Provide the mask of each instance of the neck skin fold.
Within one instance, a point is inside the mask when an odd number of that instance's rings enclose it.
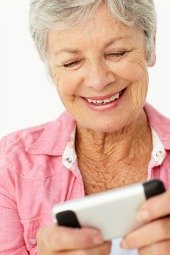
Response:
[[[76,151],[78,155],[83,153],[84,157],[95,159],[94,158],[102,159],[114,155],[114,159],[116,162],[121,161],[126,161],[126,159],[132,160],[138,152],[141,156],[142,150],[145,155],[145,149],[150,150],[152,145],[151,130],[147,118],[145,111],[143,110],[136,121],[125,127],[112,133],[98,133],[92,130],[81,127],[77,124],[76,139]]]

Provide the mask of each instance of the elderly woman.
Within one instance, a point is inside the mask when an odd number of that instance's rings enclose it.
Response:
[[[56,254],[105,255],[111,253],[111,242],[104,242],[99,230],[90,228],[74,229],[56,226],[52,223],[51,210],[53,205],[64,201],[142,181],[156,177],[163,180],[167,189],[170,188],[170,151],[170,121],[145,102],[148,88],[148,67],[155,65],[155,48],[156,18],[153,0],[133,0],[127,1],[103,0],[31,0],[30,27],[33,38],[40,55],[46,66],[66,110],[57,120],[43,125],[16,132],[2,139],[0,145],[1,156],[0,167],[0,254],[7,255],[23,255],[27,254],[52,255]],[[144,226],[124,237],[120,244],[123,249],[117,250],[113,239],[113,254],[133,254],[138,251],[139,255],[170,255],[170,218],[164,216],[170,213],[170,190],[163,194],[149,200],[142,205],[138,213],[138,220],[148,222]]]

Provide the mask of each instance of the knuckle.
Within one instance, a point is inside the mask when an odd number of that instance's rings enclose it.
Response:
[[[73,237],[72,235],[73,242],[75,247],[80,247],[80,249],[92,247],[94,246],[93,240],[93,236],[88,233],[83,231],[79,231],[77,234],[77,231]]]
[[[51,235],[50,239],[48,236],[48,244],[46,241],[46,244],[48,247],[49,248],[54,251],[54,250],[57,251],[64,249],[65,245],[67,246],[70,241],[71,240],[66,240],[66,239],[63,234],[58,232],[59,231],[55,231],[53,235]]]
[[[90,255],[90,253],[88,251],[84,250],[79,250],[77,254],[78,255]]]
[[[170,237],[170,223],[168,218],[164,218],[166,219],[159,220],[158,223],[158,229],[160,236],[162,236],[164,238]]]
[[[163,220],[159,220],[157,223],[158,225],[158,229],[160,234],[162,235],[164,232],[165,225]]]
[[[167,199],[167,203],[168,201],[169,202],[170,196],[170,191],[167,191],[166,193]],[[168,203],[168,204],[169,204],[169,203]]]
[[[37,242],[40,248],[41,247],[46,247],[46,249],[53,250],[57,248],[58,242],[57,243],[58,237],[58,232],[54,227],[53,225],[47,225],[49,226],[45,226],[40,229],[37,233]]]
[[[150,244],[152,245],[139,249],[139,255],[169,255],[170,247],[170,240],[166,241],[165,241],[158,243]]]
[[[167,246],[163,244],[165,243],[157,244],[159,243],[155,244],[154,244],[150,246],[150,254],[155,255],[166,254],[167,250],[166,247]]]
[[[76,234],[74,236],[74,241],[76,244],[79,243],[83,243],[87,240],[88,242],[88,236],[81,233],[78,234],[80,235]]]
[[[160,255],[160,254],[157,248],[157,245],[154,244],[143,248],[141,248],[139,250],[139,255]]]
[[[169,196],[167,200],[168,212],[167,214],[169,217],[170,213],[170,202],[169,204],[170,198],[170,193],[169,191]]]
[[[79,252],[75,254],[82,255],[109,255],[111,251],[111,244],[109,243],[104,243],[104,244],[97,246],[91,249],[87,249],[83,250],[84,249],[77,251]]]
[[[170,198],[170,190],[168,191],[166,191],[164,195],[165,195],[165,201],[164,203],[167,207],[168,205],[169,211],[170,214],[170,206],[169,202]]]
[[[111,246],[112,246],[111,242],[107,242],[103,244],[102,247],[104,249],[100,249],[100,252],[97,254],[102,255],[109,255],[111,252]]]

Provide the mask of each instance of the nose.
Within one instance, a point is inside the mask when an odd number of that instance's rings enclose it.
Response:
[[[92,63],[89,65],[87,71],[86,69],[85,80],[85,84],[86,86],[94,88],[96,90],[100,91],[104,89],[107,86],[115,81],[115,77],[113,73],[111,73],[108,67],[104,63],[97,61],[93,63]]]

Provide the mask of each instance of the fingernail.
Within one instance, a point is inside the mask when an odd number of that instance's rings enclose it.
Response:
[[[94,236],[93,239],[93,243],[97,245],[102,243],[103,241],[103,239],[101,235],[98,234]]]
[[[150,220],[150,215],[149,211],[145,210],[141,210],[143,211],[139,211],[137,214],[137,220],[140,221],[146,221]]]

